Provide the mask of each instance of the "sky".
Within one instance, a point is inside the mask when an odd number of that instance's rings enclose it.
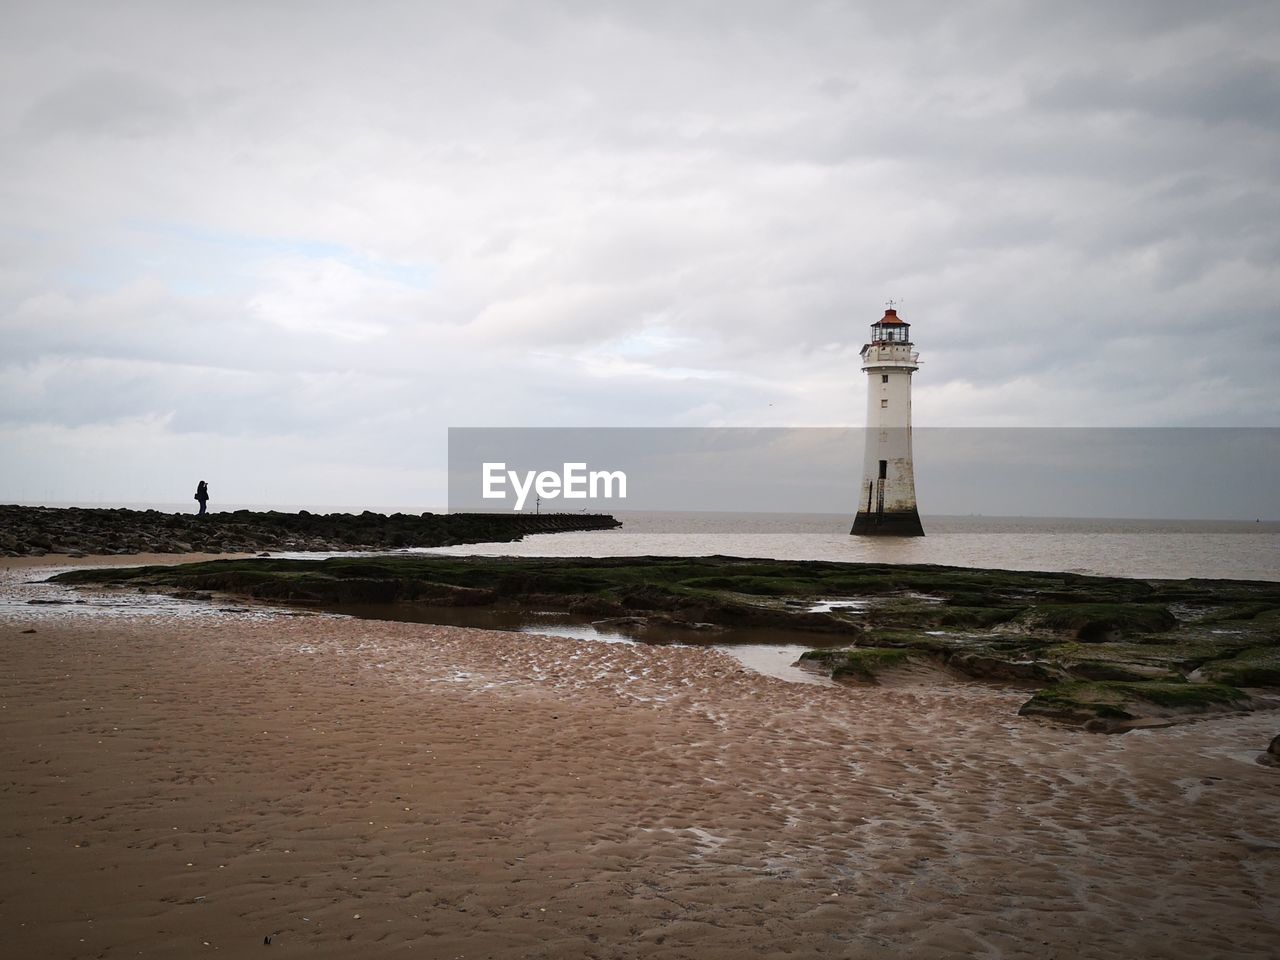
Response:
[[[1272,1],[866,3],[802,0],[465,2],[0,2],[0,501],[184,502],[202,477],[218,503],[432,508],[444,505],[448,427],[855,427],[863,424],[865,387],[858,351],[892,297],[923,359],[913,387],[915,424],[944,427],[1280,427],[1280,7]]]

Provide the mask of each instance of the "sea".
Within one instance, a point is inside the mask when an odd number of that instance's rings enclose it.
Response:
[[[518,543],[471,544],[421,551],[457,555],[518,556],[726,556],[850,562],[932,564],[980,568],[1054,571],[1153,579],[1205,578],[1280,581],[1280,520],[1236,520],[1013,517],[992,516],[923,516],[924,538],[851,537],[851,515],[820,513],[777,513],[613,511],[623,526],[613,530],[528,536]],[[191,513],[190,503],[130,503],[111,506]],[[222,510],[248,509],[296,512],[300,505],[216,504]],[[312,513],[360,513],[361,507],[304,505]],[[423,513],[424,507],[372,507],[377,512]],[[104,507],[107,503],[47,503],[51,506]]]
[[[923,517],[926,536],[917,538],[850,537],[851,517],[831,514],[781,514],[616,512],[623,527],[614,530],[530,536],[516,543],[471,544],[429,551],[457,555],[518,556],[726,556],[851,562],[933,564],[963,567],[1074,572],[1084,574],[1155,579],[1205,578],[1280,581],[1280,521],[1252,521],[954,516]]]

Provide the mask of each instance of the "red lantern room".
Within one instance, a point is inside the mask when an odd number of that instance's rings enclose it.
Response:
[[[889,307],[879,321],[871,325],[871,343],[910,343],[909,331],[910,325],[898,317],[896,309]]]

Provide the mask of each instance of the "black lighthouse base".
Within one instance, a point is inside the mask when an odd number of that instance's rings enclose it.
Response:
[[[850,535],[902,537],[916,537],[925,535],[917,509],[906,511],[871,513],[860,511],[856,514]]]

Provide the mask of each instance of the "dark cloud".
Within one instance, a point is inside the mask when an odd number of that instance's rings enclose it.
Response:
[[[1122,65],[1110,65],[1097,71],[1063,76],[1034,98],[1034,102],[1047,107],[1083,112],[1148,114],[1157,118],[1194,120],[1212,126],[1241,122],[1273,133],[1280,124],[1280,61],[1257,58],[1238,59],[1222,56],[1174,65],[1153,76],[1136,76]],[[1230,131],[1223,130],[1221,148],[1231,151]]]
[[[31,105],[24,119],[24,128],[35,135],[65,135],[87,137],[144,138],[175,132],[188,120],[187,104],[176,93],[162,84],[138,74],[112,69],[99,69],[84,73],[47,94]]]

